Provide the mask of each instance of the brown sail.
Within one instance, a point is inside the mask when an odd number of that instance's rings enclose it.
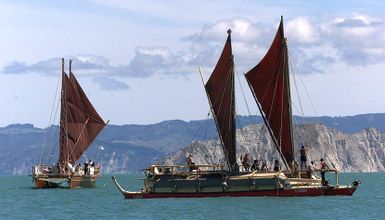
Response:
[[[245,75],[250,87],[252,90],[255,98],[261,109],[264,118],[274,136],[278,149],[289,164],[294,160],[293,144],[292,137],[292,125],[289,78],[289,72],[287,54],[287,47],[284,34],[282,17],[280,24],[273,42],[269,50],[261,61]]]
[[[61,111],[60,134],[60,147],[59,162],[62,166],[68,163],[74,164],[83,154],[98,134],[105,126],[106,124],[96,111],[80,86],[71,70],[69,78],[63,70],[62,77],[62,98]]]
[[[211,105],[212,111],[223,146],[227,161],[231,167],[236,162],[235,135],[235,130],[236,126],[235,121],[235,108],[234,85],[234,67],[231,43],[231,29],[228,32],[228,37],[219,60],[214,70],[205,86],[209,101]]]

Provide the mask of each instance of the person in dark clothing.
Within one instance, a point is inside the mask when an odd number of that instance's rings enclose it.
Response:
[[[300,168],[301,170],[305,170],[307,166],[307,152],[306,148],[302,145],[300,151]]]
[[[280,169],[279,161],[276,159],[274,163],[274,171],[279,171]]]
[[[251,171],[260,171],[259,162],[258,160],[254,160],[254,162],[251,167]]]
[[[88,173],[88,172],[89,168],[88,170],[89,165],[89,161],[87,160],[84,164],[84,175],[87,175]]]

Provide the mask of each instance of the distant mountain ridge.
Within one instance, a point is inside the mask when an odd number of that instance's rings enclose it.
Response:
[[[86,157],[92,158],[102,163],[104,172],[118,173],[123,172],[137,172],[152,162],[161,160],[165,155],[179,150],[190,144],[194,141],[203,141],[213,139],[217,137],[217,132],[214,124],[212,120],[199,120],[187,122],[180,120],[173,120],[147,125],[108,125],[101,133],[87,152]],[[57,137],[51,137],[47,138],[47,133],[57,133],[58,127],[54,126],[43,129],[34,127],[32,124],[13,124],[5,127],[0,127],[0,175],[10,175],[29,174],[31,169],[32,164],[38,163],[42,157],[42,146],[45,140],[52,139],[57,141]],[[294,119],[297,123],[302,124],[322,123],[327,127],[336,129],[346,133],[353,133],[368,128],[374,128],[384,132],[385,130],[385,113],[379,113],[377,114],[365,114],[353,116],[335,117],[301,117],[295,116]],[[262,122],[261,116],[239,116],[237,119],[238,128],[253,124],[257,124]],[[57,149],[46,153],[43,157],[51,163],[57,163]]]

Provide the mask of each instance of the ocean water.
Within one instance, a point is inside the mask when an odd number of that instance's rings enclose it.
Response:
[[[260,219],[385,219],[385,173],[356,173],[354,174],[341,174],[340,183],[350,183],[356,179],[360,179],[362,183],[356,192],[352,197],[339,196],[335,197],[293,197],[289,198],[261,197],[245,197],[231,198],[233,197],[190,199],[175,199],[123,200],[123,196],[118,192],[110,178],[111,175],[105,174],[99,179],[95,188],[89,189],[34,189],[30,176],[0,176],[0,219],[123,219]],[[129,174],[131,175],[116,175],[119,182],[127,189],[133,191],[141,187],[142,181],[137,179],[143,176]]]

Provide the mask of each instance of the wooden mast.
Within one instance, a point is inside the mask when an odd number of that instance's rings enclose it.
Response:
[[[287,38],[284,38],[283,46],[284,48],[284,59],[285,65],[284,63],[285,68],[284,72],[285,76],[286,90],[288,105],[288,112],[290,119],[289,118],[288,123],[291,139],[291,144],[292,148],[291,149],[293,157],[291,161],[285,161],[290,164],[289,165],[293,163],[295,161],[294,158],[295,156],[294,151],[293,134],[292,115],[292,107],[291,96],[290,83],[290,79],[289,60],[288,55]],[[283,19],[282,17],[281,15],[281,19]]]
[[[236,117],[235,98],[235,78],[234,73],[235,75],[234,68],[234,57],[232,53],[231,56],[231,70],[230,68],[231,74],[230,73],[231,81],[231,96],[232,94],[231,103],[231,110],[232,114],[229,114],[233,117],[231,118],[233,126],[231,126],[232,130],[231,131],[232,139],[232,143],[231,143],[233,147],[231,148],[233,149],[231,153],[230,158],[232,158],[231,162],[230,160],[229,162],[231,166],[231,169],[234,173],[234,171],[238,172],[236,165]],[[231,29],[227,29],[229,30],[227,32],[231,40]]]

